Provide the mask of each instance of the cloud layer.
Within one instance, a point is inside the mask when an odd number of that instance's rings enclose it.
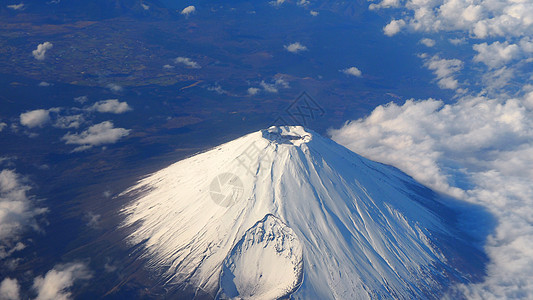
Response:
[[[431,32],[433,36],[441,34],[439,41],[447,40],[460,51],[461,58],[450,57],[446,47],[439,48],[435,41],[423,38],[419,41],[437,54],[420,53],[422,66],[434,72],[436,84],[441,88],[454,90],[456,94],[448,103],[435,99],[409,100],[404,103],[392,103],[375,108],[369,116],[348,123],[341,128],[329,132],[336,141],[369,158],[396,166],[433,189],[485,207],[497,218],[497,226],[486,242],[485,248],[491,260],[487,268],[488,275],[482,283],[456,286],[454,290],[471,299],[533,298],[533,251],[533,147],[533,89],[531,71],[533,60],[533,3],[529,1],[502,0],[498,1],[441,0],[431,1],[408,0],[404,2],[385,0],[370,5],[370,9],[397,7],[400,16],[384,27],[384,35],[392,36],[404,30],[412,34]]]
[[[334,140],[371,159],[396,166],[431,188],[486,207],[497,216],[500,224],[488,241],[487,250],[492,260],[487,281],[475,286],[461,287],[471,298],[506,298],[516,295],[533,295],[533,271],[523,266],[533,266],[533,254],[531,250],[533,238],[533,153],[533,111],[522,104],[529,93],[521,97],[502,100],[483,97],[465,97],[452,105],[444,105],[441,101],[430,99],[419,101],[410,100],[401,106],[393,103],[377,107],[368,117],[351,122],[342,128],[330,131]]]
[[[530,1],[503,0],[499,1],[443,0],[431,1],[409,0],[402,2],[395,0],[384,0],[380,2],[371,4],[370,9],[388,8],[392,7],[396,8],[400,7],[406,10],[401,19],[394,20],[385,27],[385,33],[392,36],[404,27],[408,27],[416,31],[434,32],[443,31],[465,31],[470,35],[479,38],[514,36],[525,36],[533,29],[533,6]]]

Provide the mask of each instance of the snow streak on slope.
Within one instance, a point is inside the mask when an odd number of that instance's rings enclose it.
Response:
[[[133,244],[142,244],[144,253],[152,268],[160,273],[168,287],[198,295],[245,297],[272,299],[284,291],[296,299],[349,299],[393,296],[397,298],[438,297],[452,281],[467,282],[479,278],[485,259],[479,249],[468,244],[466,235],[460,232],[455,212],[436,201],[433,193],[394,168],[364,159],[332,141],[301,127],[273,127],[248,135],[172,165],[149,176],[124,193],[135,200],[122,211],[125,216],[124,226],[133,226],[129,241]],[[226,194],[232,197],[212,197],[214,185],[216,194]]]

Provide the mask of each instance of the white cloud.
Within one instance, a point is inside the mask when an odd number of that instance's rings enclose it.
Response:
[[[36,300],[64,300],[69,299],[72,297],[70,290],[76,281],[87,280],[92,277],[90,272],[85,264],[81,263],[69,263],[71,264],[57,265],[51,270],[47,272],[45,276],[39,276],[34,279],[33,287],[37,294]]]
[[[450,89],[454,90],[458,89],[459,84],[454,75],[460,71],[463,67],[463,62],[457,59],[441,59],[437,54],[425,62],[425,66],[430,70],[432,70],[437,77],[439,87],[443,89]]]
[[[286,45],[283,47],[288,51],[292,53],[298,53],[302,51],[306,51],[307,49],[307,47],[298,42],[297,42]]]
[[[308,0],[299,0],[297,3],[298,6],[306,6],[310,4],[310,1]]]
[[[150,6],[143,3],[141,3],[141,7],[142,6],[144,10],[149,10],[150,8]]]
[[[123,87],[117,84],[111,83],[107,85],[107,88],[111,90],[111,91],[116,93],[119,92],[123,91]]]
[[[481,62],[491,68],[499,67],[518,57],[520,54],[520,48],[515,44],[510,44],[507,42],[502,43],[498,42],[495,42],[491,44],[483,43],[474,45],[473,49],[479,53],[474,57],[474,62]]]
[[[185,57],[178,57],[173,61],[176,63],[182,64],[186,66],[194,69],[198,69],[202,67],[197,63],[189,58]]]
[[[41,87],[47,87],[51,86],[51,84],[47,82],[43,81],[39,83],[38,86]]]
[[[435,40],[427,38],[424,38],[420,40],[420,43],[428,47],[434,47],[436,43]]]
[[[318,16],[319,14],[319,12],[317,11],[311,10],[310,13],[310,15],[314,16]]]
[[[181,14],[187,16],[195,12],[196,10],[195,6],[191,6],[193,5],[189,6],[188,6],[184,8],[181,12]]]
[[[165,64],[164,66],[163,64],[163,68],[169,70],[175,68],[174,66],[169,64]]]
[[[18,4],[7,5],[7,8],[14,10],[24,10],[25,8],[24,2],[23,4],[22,2]]]
[[[9,278],[5,278],[0,284],[0,299],[7,300],[16,300],[20,299],[20,286],[17,280]]]
[[[362,76],[362,72],[356,67],[350,67],[348,68],[340,71],[348,75],[354,76],[356,77],[360,77]]]
[[[35,230],[39,230],[35,217],[48,211],[43,208],[35,208],[33,202],[33,197],[28,195],[30,187],[23,177],[12,170],[5,169],[0,172],[0,259],[10,256],[14,251],[22,250],[25,246],[19,242],[21,235],[31,227]]]
[[[7,125],[5,122],[0,122],[0,132],[2,132],[5,127],[6,129]]]
[[[122,128],[114,128],[112,121],[104,121],[104,122],[94,125],[90,127],[86,130],[80,133],[68,133],[61,138],[68,144],[81,145],[73,150],[75,151],[81,151],[97,146],[105,144],[111,144],[116,142],[123,137],[129,135],[130,130]]]
[[[50,121],[50,117],[49,110],[41,109],[36,109],[38,110],[29,111],[21,114],[20,117],[20,123],[28,128],[41,127],[48,123]]]
[[[53,44],[49,42],[45,42],[43,43],[38,45],[36,50],[33,50],[32,53],[33,57],[38,60],[43,60],[45,59],[45,55],[47,51],[53,48]]]
[[[256,95],[260,90],[259,88],[251,87],[250,86],[247,91],[249,95]]]
[[[405,21],[401,19],[399,20],[393,20],[383,28],[384,34],[388,36],[393,36],[400,32],[401,30],[405,25]]]
[[[106,100],[100,101],[96,103],[89,108],[90,111],[97,111],[101,113],[106,113],[121,114],[132,110],[132,108],[126,103],[128,102],[121,102],[117,100],[119,99],[110,99]]]

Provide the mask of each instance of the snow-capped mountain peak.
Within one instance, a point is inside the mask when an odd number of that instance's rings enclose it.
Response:
[[[255,132],[174,164],[147,177],[123,194],[135,198],[122,212],[125,217],[124,225],[133,227],[128,242],[141,245],[150,267],[165,279],[165,284],[181,295],[200,298],[274,299],[288,297],[299,299],[356,299],[381,297],[410,298],[437,297],[446,291],[451,282],[468,282],[482,275],[468,272],[484,262],[484,253],[470,244],[456,221],[456,213],[441,203],[435,194],[395,168],[367,160],[310,130],[297,126],[281,126]]]

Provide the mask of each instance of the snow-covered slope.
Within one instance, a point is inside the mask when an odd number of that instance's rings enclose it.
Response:
[[[141,244],[146,258],[168,287],[203,298],[275,299],[285,297],[301,299],[430,298],[438,297],[454,282],[467,282],[480,276],[485,257],[478,248],[470,245],[458,225],[455,212],[440,203],[433,193],[397,169],[365,159],[330,140],[302,127],[293,126],[272,128],[253,133],[174,164],[149,176],[123,194],[135,198],[122,212],[125,217],[124,226],[132,227],[129,243]]]

